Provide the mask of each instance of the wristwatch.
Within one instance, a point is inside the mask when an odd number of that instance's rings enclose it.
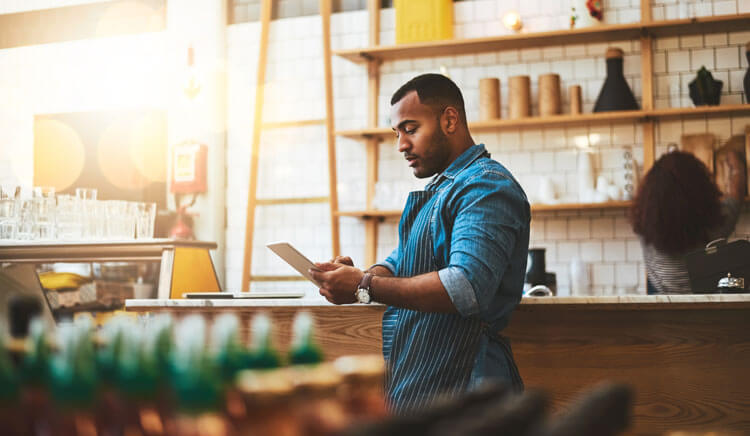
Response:
[[[373,275],[370,273],[365,273],[359,284],[355,293],[356,298],[359,303],[368,304],[372,301],[370,291],[370,287]]]

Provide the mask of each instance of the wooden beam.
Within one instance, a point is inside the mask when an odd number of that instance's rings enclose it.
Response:
[[[250,287],[250,277],[251,271],[254,224],[257,190],[260,137],[262,128],[262,118],[264,99],[264,93],[269,31],[272,9],[272,0],[263,0],[261,6],[261,30],[256,85],[253,131],[251,148],[250,179],[247,204],[243,269],[242,280],[242,291],[247,292]]]
[[[365,269],[376,263],[377,257],[378,223],[379,225],[380,220],[374,219],[369,219],[364,221],[365,227]]]
[[[296,198],[278,198],[260,199],[256,199],[256,205],[278,205],[301,204],[327,203],[330,197],[298,197]]]
[[[640,4],[641,18],[641,24],[649,24],[652,20],[652,11],[651,0],[641,0]]]
[[[335,134],[334,123],[333,92],[331,59],[330,32],[331,0],[320,0],[319,3],[322,26],[322,33],[323,55],[325,83],[326,132],[328,151],[329,187],[330,203],[331,234],[332,246],[332,256],[334,257],[340,254],[340,243],[339,220],[335,213],[338,209],[337,178]]]
[[[302,127],[320,125],[325,125],[325,119],[312,119],[310,120],[286,121],[278,122],[262,123],[262,130],[289,128]]]
[[[652,166],[655,159],[655,130],[653,121],[649,121],[643,124],[643,136],[644,146],[643,159],[644,159],[642,171],[640,173],[641,178],[645,175]]]
[[[644,36],[640,38],[641,48],[641,68],[642,72],[641,76],[642,102],[642,109],[645,111],[651,111],[654,107],[653,76],[653,53],[652,48],[653,44],[652,37],[648,36]]]

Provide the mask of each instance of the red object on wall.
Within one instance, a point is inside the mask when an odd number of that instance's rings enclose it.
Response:
[[[200,193],[205,193],[207,189],[206,175],[207,169],[207,145],[191,142],[186,142],[174,146],[172,152],[172,176],[170,186],[170,192],[179,194]]]

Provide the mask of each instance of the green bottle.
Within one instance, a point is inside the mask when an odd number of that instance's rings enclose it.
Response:
[[[25,388],[32,388],[45,390],[48,385],[48,371],[51,354],[50,342],[47,333],[43,319],[37,317],[30,322],[29,329],[29,334],[27,338],[27,350],[21,362],[20,369],[20,375],[21,381]]]
[[[278,368],[281,364],[279,356],[272,344],[272,325],[269,316],[264,313],[258,313],[253,317],[251,325],[252,341],[250,352],[250,360],[247,368],[261,370]]]
[[[311,314],[306,311],[301,311],[296,314],[293,324],[293,337],[289,355],[289,362],[294,365],[307,364],[317,364],[323,361],[323,355],[321,349],[315,342],[313,336],[314,322]]]
[[[58,326],[58,343],[59,351],[51,358],[50,373],[50,390],[56,406],[53,426],[61,435],[76,434],[83,424],[95,428],[93,412],[98,384],[98,375],[96,369],[95,349],[93,338],[93,322],[91,318],[82,317],[76,319],[75,323],[66,323]]]
[[[35,427],[43,427],[49,423],[51,405],[49,391],[49,371],[50,361],[52,356],[50,342],[43,319],[36,317],[30,322],[28,334],[26,338],[26,350],[20,362],[18,373],[21,386],[21,402],[22,416],[26,423],[27,433],[33,432]]]
[[[6,348],[6,341],[7,337],[4,325],[0,322],[0,419],[6,431],[10,430],[10,434],[21,434],[24,427],[24,421],[19,409],[19,383],[17,371]]]
[[[175,334],[175,346],[172,354],[171,365],[172,387],[177,400],[177,407],[179,411],[189,414],[197,414],[207,411],[214,410],[220,406],[222,392],[221,381],[216,366],[205,349],[206,328],[204,319],[196,314],[185,318],[178,324]]]
[[[234,314],[223,314],[215,319],[212,329],[212,343],[214,351],[215,364],[223,380],[227,384],[231,384],[234,380],[237,373],[241,370],[247,368],[250,364],[250,357],[248,349],[241,343],[239,332],[239,318]]]

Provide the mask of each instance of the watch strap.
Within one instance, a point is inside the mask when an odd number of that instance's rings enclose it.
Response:
[[[358,285],[358,289],[364,289],[368,291],[369,293],[372,280],[373,274],[366,272],[363,276],[359,284]]]

